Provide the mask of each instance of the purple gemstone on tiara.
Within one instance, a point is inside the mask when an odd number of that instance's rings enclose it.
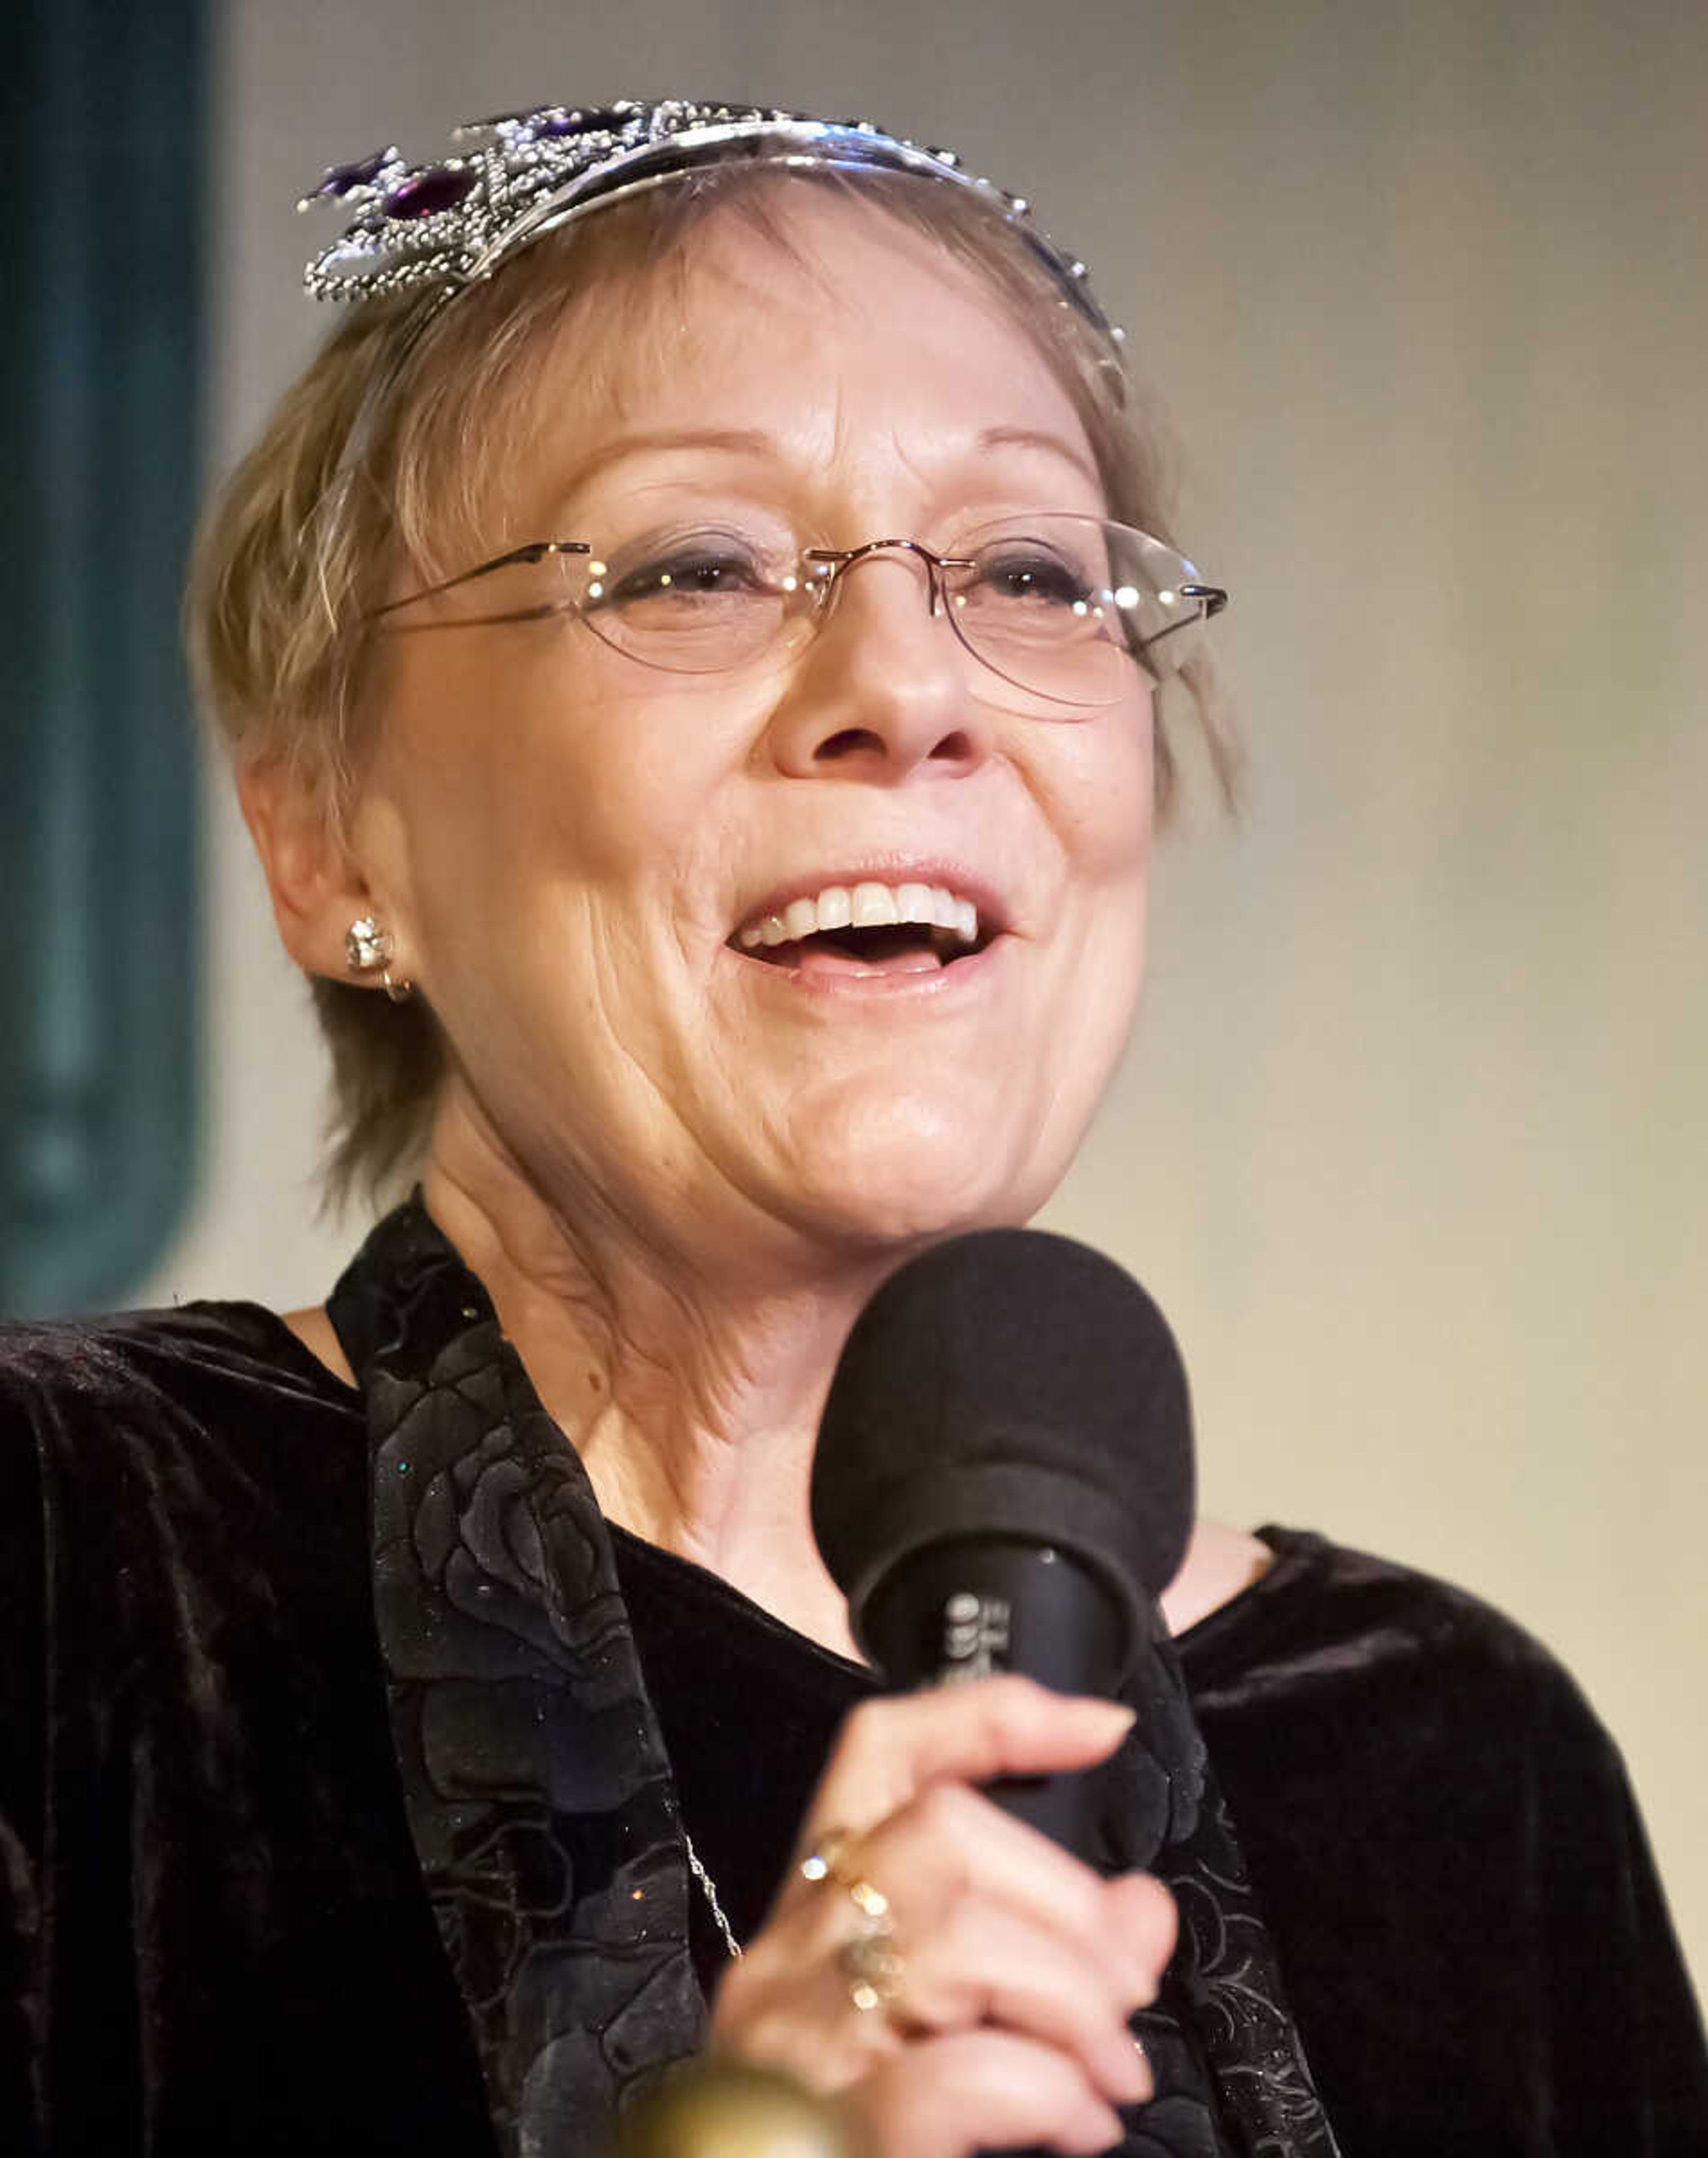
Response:
[[[371,185],[388,160],[389,152],[379,151],[353,163],[328,168],[319,186],[312,191],[315,197],[344,197],[358,188]]]
[[[476,175],[468,167],[445,166],[431,168],[405,180],[384,197],[384,214],[395,219],[418,219],[457,207],[470,194],[476,184]]]

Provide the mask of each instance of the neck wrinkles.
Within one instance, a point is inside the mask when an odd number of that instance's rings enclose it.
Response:
[[[606,1518],[655,1545],[705,1566],[798,1630],[844,1655],[853,1653],[843,1599],[818,1560],[808,1519],[808,1484],[819,1415],[841,1343],[869,1294],[905,1253],[863,1254],[789,1274],[721,1249],[704,1255],[658,1249],[593,1195],[572,1207],[548,1202],[468,1103],[453,1097],[440,1118],[422,1185],[427,1211],[483,1285],[543,1403],[579,1453]]]

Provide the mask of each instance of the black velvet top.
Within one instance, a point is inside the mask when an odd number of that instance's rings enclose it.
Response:
[[[497,2146],[467,2012],[430,1906],[403,1801],[375,1631],[365,1409],[271,1315],[249,1305],[204,1305],[95,1324],[13,1329],[0,1343],[0,2152],[115,2158],[317,2153],[488,2158]],[[1708,2071],[1700,2026],[1616,1753],[1567,1676],[1533,1641],[1475,1599],[1416,1574],[1294,1531],[1268,1530],[1272,1569],[1180,1642],[1193,1706],[1231,1809],[1317,2082],[1345,2157],[1700,2158],[1708,2152]],[[833,1725],[868,1681],[708,1575],[619,1535],[617,1570],[686,1821],[739,1935],[757,1925]],[[715,1972],[720,1948],[698,1915],[695,1961]]]

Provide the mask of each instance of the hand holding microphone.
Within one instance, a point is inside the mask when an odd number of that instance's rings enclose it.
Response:
[[[1176,1568],[1189,1526],[1192,1469],[1184,1375],[1166,1325],[1135,1283],[1084,1247],[1027,1231],[1002,1231],[955,1240],[904,1267],[873,1300],[854,1329],[832,1387],[814,1467],[814,1530],[867,1652],[897,1686],[972,1678],[861,1707],[844,1727],[771,1918],[720,1989],[713,2036],[746,2060],[782,2068],[813,2091],[836,2094],[882,2158],[954,2158],[1002,2145],[1094,2153],[1120,2140],[1116,2107],[1147,2096],[1149,2078],[1127,2018],[1153,1999],[1173,1944],[1174,1914],[1166,1892],[1143,1875],[1104,1881],[1070,1848],[1085,1846],[1084,1773],[1112,1753],[1131,1720],[1127,1710],[1084,1694],[1115,1691],[1144,1639],[1150,1604]]]
[[[748,2060],[784,2068],[815,2092],[840,2094],[882,2158],[957,2158],[981,2148],[1030,2144],[1073,2153],[1105,2150],[1122,2133],[1113,2107],[1146,2097],[1149,2076],[1126,2027],[1129,2014],[1151,2000],[1173,1943],[1173,1908],[1166,1892],[1143,1876],[1107,1882],[973,1788],[995,1776],[1051,1774],[1088,1767],[1113,1750],[1130,1718],[1107,1703],[1062,1698],[1016,1676],[864,1706],[849,1718],[814,1800],[812,1820],[771,1918],[720,1988],[713,2038]],[[867,1964],[851,1949],[884,1939],[895,1959],[894,1982],[857,2006]],[[872,1897],[883,1898],[884,1932],[872,1927]]]

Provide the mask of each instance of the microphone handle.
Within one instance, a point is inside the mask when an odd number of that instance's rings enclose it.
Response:
[[[1064,1549],[1006,1537],[964,1537],[931,1545],[899,1562],[877,1583],[854,1614],[857,1637],[888,1680],[899,1688],[957,1683],[1002,1671],[1017,1671],[1060,1692],[1113,1697],[1140,1646],[1146,1620],[1136,1600],[1120,1598],[1105,1577]],[[1097,1778],[1083,1771],[1060,1774],[1004,1777],[984,1787],[995,1803],[1080,1857],[1095,1856]]]
[[[1104,1577],[1057,1546],[1011,1539],[968,1537],[935,1544],[902,1560],[885,1576],[855,1613],[855,1634],[877,1667],[897,1687],[956,1683],[1004,1670],[1018,1671],[1060,1691],[1112,1698],[1148,1634],[1148,1617],[1139,1605],[1119,1598]],[[1101,1779],[1093,1771],[995,1779],[983,1788],[994,1804],[1083,1859],[1096,1856]],[[982,2153],[982,2158],[1047,2158],[1041,2151]]]

